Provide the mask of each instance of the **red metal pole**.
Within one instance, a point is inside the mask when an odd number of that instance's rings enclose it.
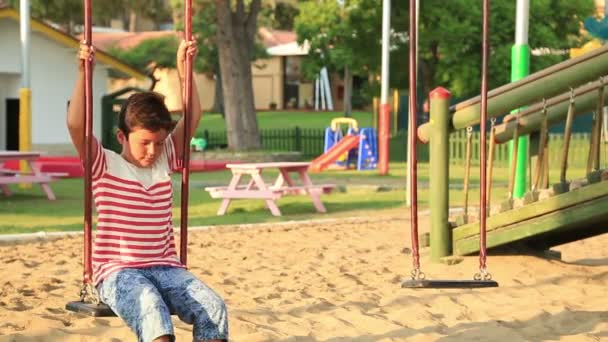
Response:
[[[487,184],[486,166],[487,162],[486,157],[486,139],[487,103],[488,81],[487,83],[488,73],[489,43],[489,0],[483,0],[483,22],[482,45],[481,99],[480,138],[480,257],[480,270],[485,273],[486,265],[486,232],[487,204],[486,200],[487,196],[487,191],[486,182]]]
[[[417,131],[417,79],[416,75],[417,65],[416,57],[417,53],[417,42],[416,29],[417,25],[416,18],[416,0],[410,0],[409,52],[409,123],[412,127],[408,145],[410,157],[409,174],[410,172],[410,197],[411,203],[410,207],[411,223],[411,235],[413,262],[413,266],[415,271],[419,270],[420,266],[419,257],[418,227],[417,196],[417,137],[416,139]]]
[[[85,117],[85,145],[84,192],[85,201],[84,206],[84,277],[83,281],[86,285],[92,282],[92,186],[92,136],[92,127],[93,123],[92,116],[92,67],[93,61],[89,59],[84,61],[85,79],[84,109]],[[91,0],[84,0],[84,43],[90,50],[92,46]]]
[[[389,170],[389,158],[390,126],[390,104],[386,103],[382,103],[380,106],[379,115],[379,157],[378,155],[379,163],[379,171],[380,175],[386,175]]]
[[[183,98],[183,111],[184,127],[182,165],[181,198],[180,236],[180,260],[183,265],[187,265],[188,223],[189,174],[190,146],[190,121],[192,109],[192,72],[193,56],[187,54],[186,63],[186,69],[185,82]],[[185,13],[184,17],[185,35],[184,39],[188,42],[192,41],[192,0],[185,0]]]

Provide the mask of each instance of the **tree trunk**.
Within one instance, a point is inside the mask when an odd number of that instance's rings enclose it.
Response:
[[[351,117],[352,113],[352,95],[353,77],[352,73],[347,65],[344,70],[344,109],[344,117]]]
[[[224,98],[223,94],[222,85],[222,78],[221,73],[218,65],[217,71],[215,75],[215,89],[214,100],[212,108],[213,111],[221,114],[225,118]]]
[[[217,22],[217,37],[219,54],[221,81],[224,98],[225,119],[226,123],[229,148],[237,150],[257,149],[261,147],[254,103],[251,68],[251,63],[253,54],[257,15],[260,9],[260,0],[252,0],[246,12],[243,0],[236,1],[236,9],[233,13],[229,0],[216,0]]]
[[[137,23],[137,15],[135,11],[133,10],[130,11],[129,21],[129,25],[128,30],[130,32],[134,32],[136,31]]]

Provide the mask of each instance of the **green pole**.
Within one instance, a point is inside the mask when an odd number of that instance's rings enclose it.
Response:
[[[513,198],[522,198],[527,188],[526,183],[527,177],[528,151],[529,140],[528,136],[523,136],[519,138],[517,158],[517,165],[515,177],[514,191]],[[511,81],[516,81],[525,77],[529,74],[530,48],[525,44],[520,44],[512,46],[512,58]],[[509,142],[509,146],[510,156],[513,152],[513,142]]]
[[[431,250],[431,262],[439,262],[441,258],[450,255],[452,250],[451,238],[451,229],[449,223],[449,128],[450,116],[449,105],[451,93],[444,88],[438,87],[430,93],[430,120],[431,128],[430,151],[430,192],[429,205],[432,209],[431,214],[430,244]]]
[[[511,81],[514,82],[523,78],[529,75],[530,50],[528,44],[529,10],[529,0],[517,0],[515,20],[515,43],[512,48]],[[526,176],[527,164],[529,156],[528,150],[529,142],[528,136],[521,136],[518,141],[517,162],[514,183],[513,198],[522,198],[526,190]],[[512,156],[513,150],[513,141],[510,144],[510,156],[509,160],[513,160]]]

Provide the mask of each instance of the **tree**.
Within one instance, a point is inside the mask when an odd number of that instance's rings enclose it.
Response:
[[[193,29],[199,41],[199,55],[206,60],[209,70],[213,70],[216,78],[216,95],[223,95],[224,115],[226,124],[229,147],[236,150],[256,149],[261,147],[254,103],[251,68],[251,62],[264,54],[256,42],[257,21],[261,6],[260,0],[253,0],[247,4],[242,0],[235,1],[219,0],[212,1],[206,0],[196,0],[195,5],[195,16],[193,20]],[[182,22],[183,0],[173,0],[171,4],[173,8],[173,16],[175,20]]]
[[[422,94],[426,94],[436,86],[447,87],[456,98],[470,97],[479,93],[481,65],[482,3],[477,0],[426,0],[420,2],[418,49],[419,55],[419,80]],[[309,77],[314,77],[324,64],[335,70],[343,70],[348,65],[355,75],[377,77],[380,65],[381,11],[382,3],[378,0],[345,0],[343,8],[334,0],[322,0],[303,3],[296,21],[296,30],[300,43],[307,39],[311,44],[311,51],[305,61],[304,69]],[[552,51],[565,51],[572,47],[580,46],[585,38],[580,32],[582,20],[593,13],[593,1],[578,2],[569,0],[531,1],[530,10],[529,45],[533,48],[548,48]],[[510,56],[515,34],[515,1],[491,1],[489,80],[490,89],[510,82]],[[406,2],[393,0],[391,6],[391,63],[390,86],[402,89],[408,88],[408,45],[409,7]],[[534,54],[531,58],[531,73],[567,59],[567,54]]]
[[[261,7],[261,0],[252,0],[247,4],[242,0],[231,1],[227,0],[216,0],[217,38],[222,86],[224,96],[225,114],[229,147],[237,150],[252,149],[260,148],[261,144],[260,139],[254,102],[251,67],[251,63],[255,55],[255,41],[257,29],[257,17]]]
[[[102,1],[94,1],[94,19],[96,23],[102,23],[109,24],[110,20],[115,19],[121,19],[122,23],[122,29],[131,32],[135,31],[138,18],[146,18],[152,21],[154,25],[154,29],[159,29],[161,24],[171,21],[171,13],[170,8],[164,0],[106,0]]]
[[[298,4],[286,2],[271,2],[263,5],[261,12],[263,18],[259,25],[264,26],[272,27],[273,29],[290,31],[294,29],[294,21],[300,11],[297,5]]]
[[[479,93],[481,68],[482,2],[474,0],[427,0],[421,1],[419,37],[419,72],[425,95],[434,87],[441,85],[449,89],[455,97],[469,97]],[[531,48],[549,48],[554,51],[565,50],[575,46],[580,46],[582,37],[580,31],[582,20],[593,12],[593,2],[589,1],[554,0],[550,1],[530,1],[529,44]],[[489,85],[491,89],[510,82],[511,48],[514,43],[515,29],[515,1],[510,1],[491,1],[490,34]],[[567,54],[532,55],[530,64],[532,72],[538,71],[567,58]]]
[[[71,35],[75,33],[75,26],[83,24],[83,4],[82,0],[55,0],[51,1],[45,0],[32,0],[30,3],[30,12],[32,16],[43,20],[49,20],[59,25],[62,30]],[[19,8],[20,0],[10,0],[9,3],[13,8]]]
[[[123,22],[123,29],[133,31],[135,27],[135,22],[138,16],[150,19],[155,23],[157,30],[161,23],[166,22],[170,20],[170,12],[163,0],[106,0],[102,1],[92,1],[93,6],[92,11],[93,21],[96,25],[103,24],[108,24],[111,19],[120,18]],[[44,20],[48,20],[58,24],[63,31],[71,35],[78,33],[77,28],[83,24],[83,0],[31,0],[30,7],[32,16]],[[9,4],[17,9],[19,5],[19,0],[10,0]]]
[[[343,70],[345,87],[344,98],[344,116],[350,116],[351,109],[352,85],[354,75],[365,76],[377,73],[380,67],[380,26],[382,9],[375,0],[358,0],[344,1],[341,6],[336,0],[321,0],[301,3],[300,14],[296,17],[295,26],[299,44],[303,44],[307,40],[310,45],[310,53],[304,61],[303,70],[308,77],[314,79],[324,65],[332,70]]]

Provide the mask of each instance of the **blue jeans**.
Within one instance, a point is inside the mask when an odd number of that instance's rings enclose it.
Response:
[[[97,286],[102,301],[108,305],[137,334],[139,342],[148,342],[164,335],[172,336],[171,341],[175,340],[171,318],[170,311],[174,311],[183,322],[193,325],[193,338],[197,340],[228,339],[228,324],[226,307],[220,296],[185,269],[167,266],[156,266],[147,268],[129,268],[119,270],[113,273]]]

